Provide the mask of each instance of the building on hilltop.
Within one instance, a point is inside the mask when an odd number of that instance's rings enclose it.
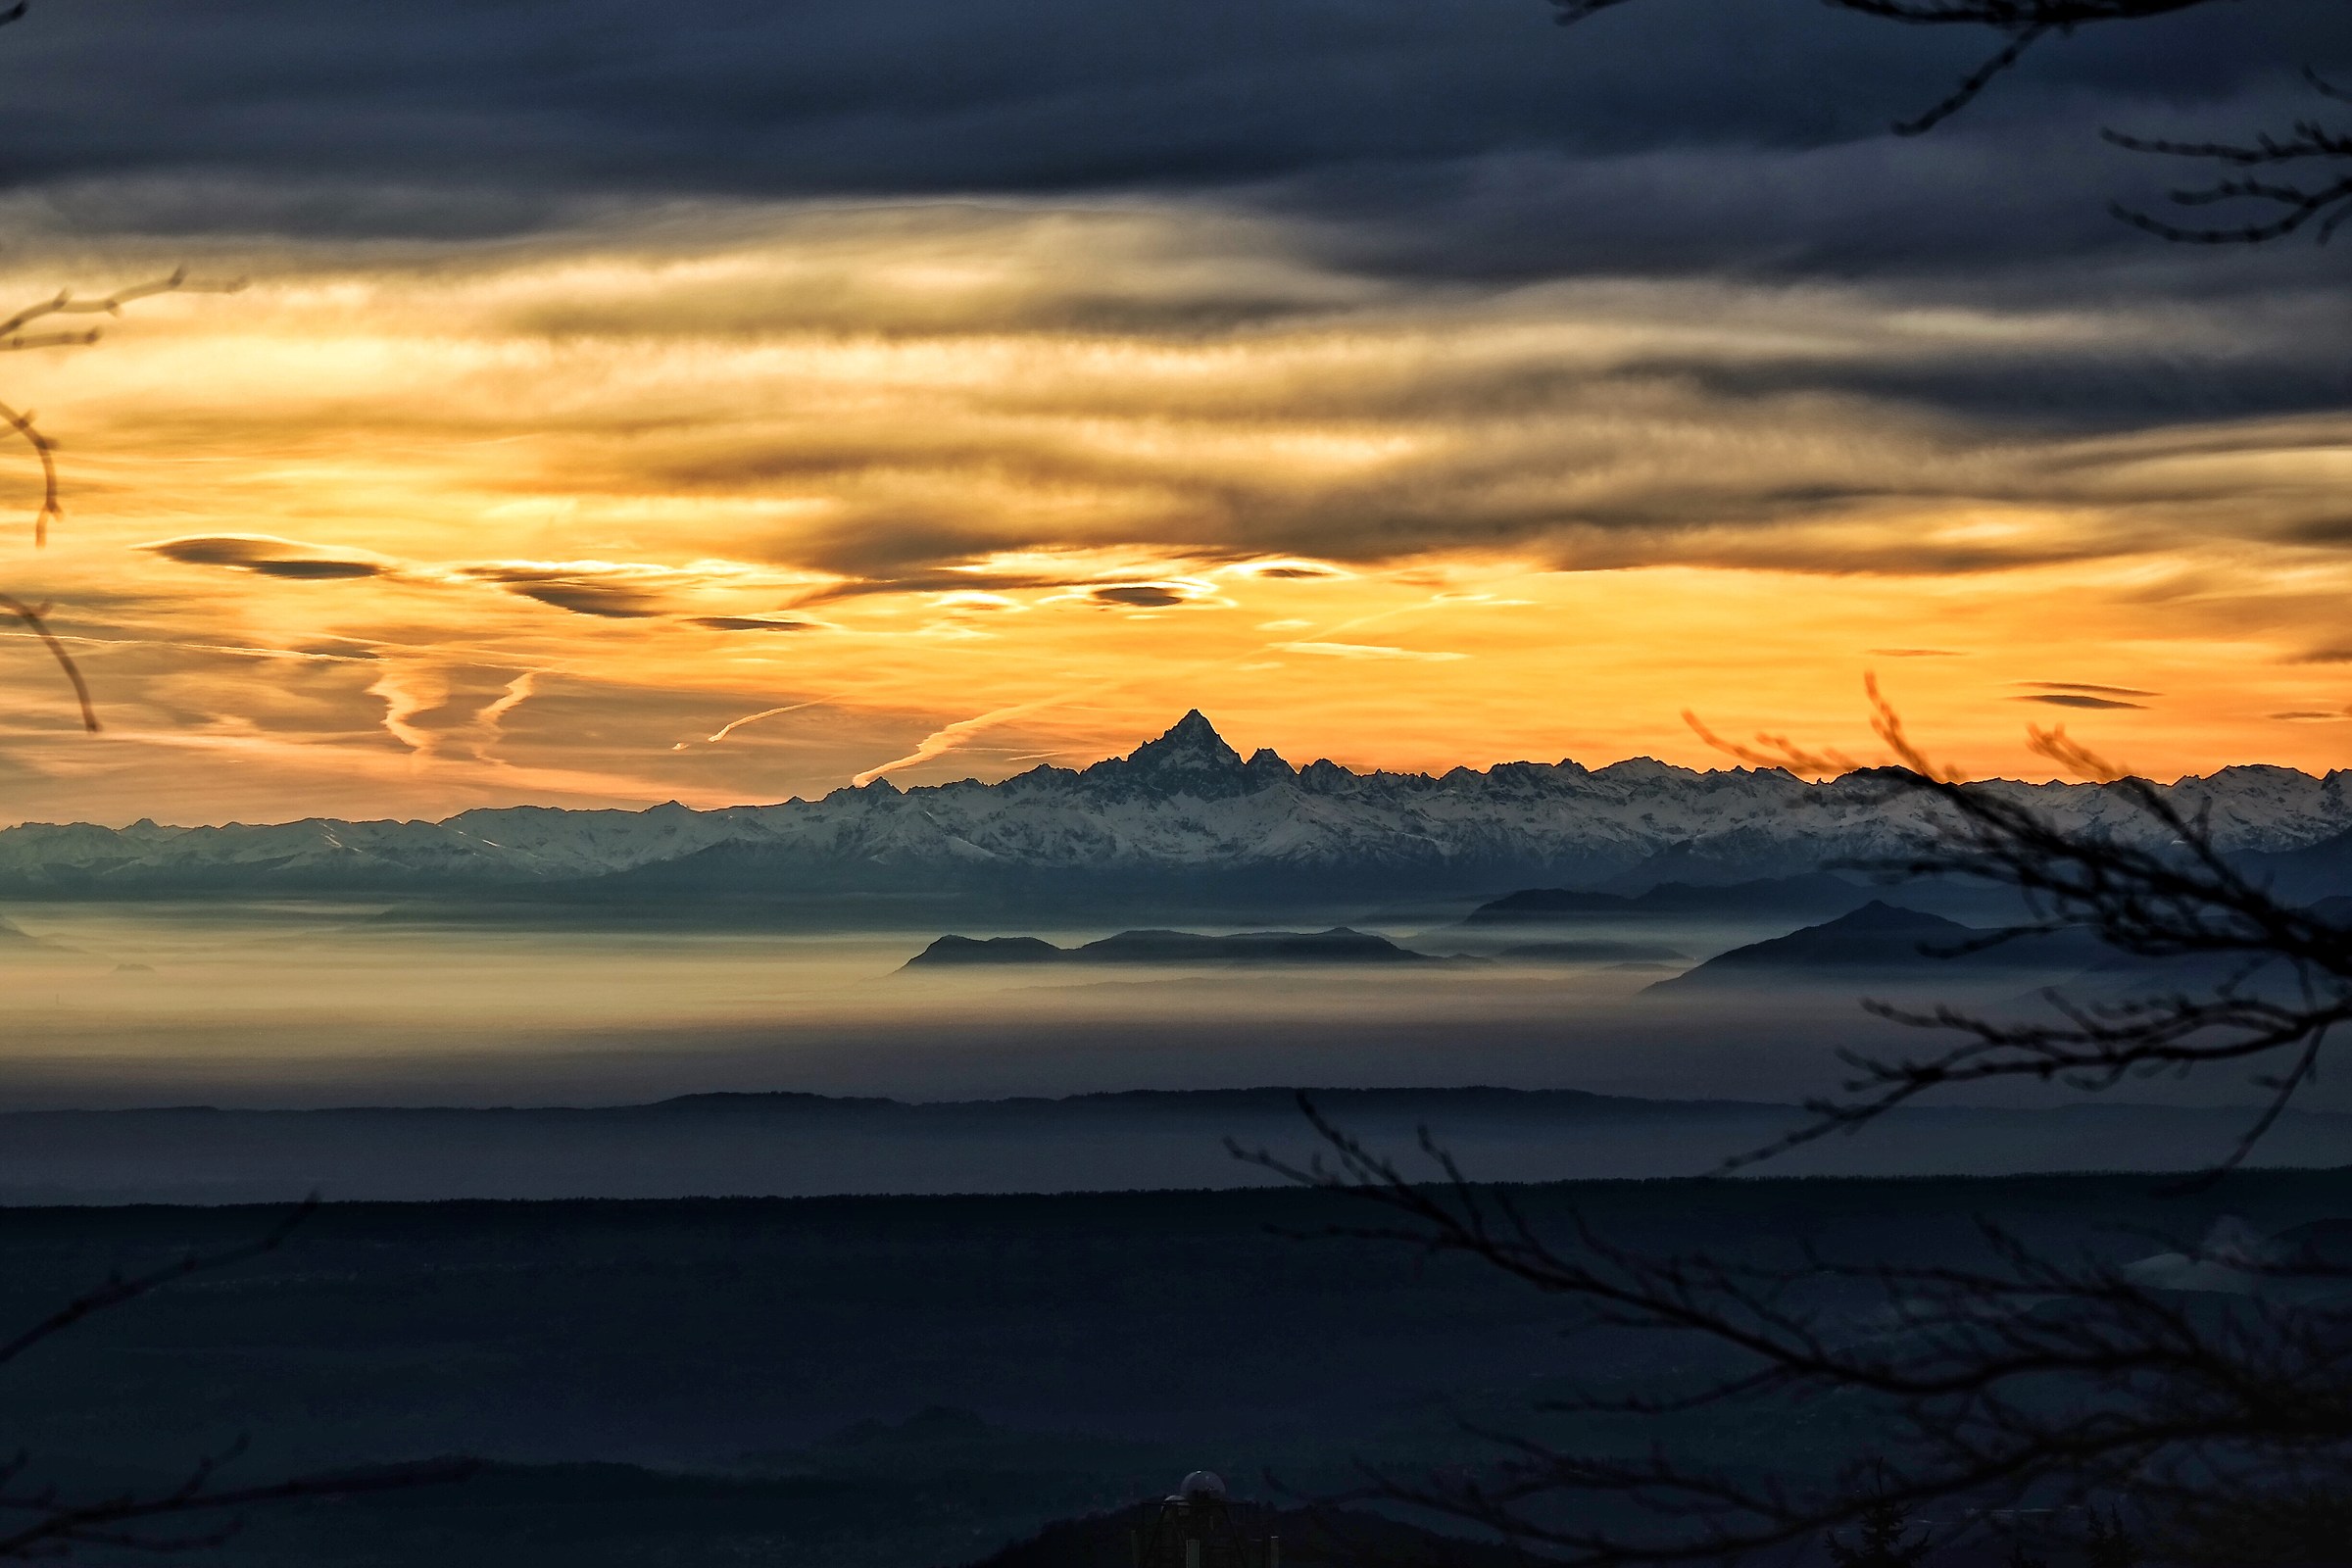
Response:
[[[1185,1477],[1177,1493],[1148,1510],[1130,1533],[1131,1568],[1280,1568],[1280,1538],[1269,1529],[1273,1519],[1267,1511],[1230,1502],[1222,1479],[1208,1471],[1197,1471]]]

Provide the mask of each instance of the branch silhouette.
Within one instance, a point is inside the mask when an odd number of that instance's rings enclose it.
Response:
[[[100,342],[103,329],[96,326],[64,330],[27,330],[57,318],[98,317],[119,318],[126,305],[163,294],[186,291],[232,293],[244,287],[241,280],[199,281],[180,269],[161,278],[125,287],[103,296],[83,297],[65,290],[0,319],[0,352],[84,347]],[[43,492],[33,519],[34,548],[46,547],[52,524],[64,520],[61,479],[56,459],[57,443],[37,426],[35,414],[0,403],[0,423],[24,441],[39,466]],[[13,595],[0,594],[0,611],[22,622],[57,663],[74,691],[85,732],[96,733],[101,727],[87,681],[71,654],[47,623],[48,605],[32,605]],[[24,6],[0,15],[0,26],[22,18]]]
[[[1478,1258],[1555,1299],[1569,1332],[1639,1331],[1681,1336],[1736,1368],[1685,1389],[1582,1390],[1538,1407],[1553,1415],[1640,1423],[1686,1417],[1781,1422],[1834,1399],[1866,1413],[1878,1441],[1832,1473],[1795,1478],[1695,1462],[1659,1438],[1630,1450],[1558,1446],[1522,1432],[1467,1427],[1500,1456],[1489,1465],[1423,1476],[1372,1469],[1352,1500],[1383,1499],[1502,1534],[1550,1561],[1579,1565],[1700,1562],[1788,1548],[1871,1522],[1872,1512],[1956,1506],[1981,1527],[2001,1507],[2057,1507],[2116,1531],[2120,1501],[2158,1521],[2240,1519],[2270,1496],[2352,1496],[2352,1256],[2312,1242],[2248,1253],[2228,1245],[2170,1243],[2184,1265],[2225,1269],[2238,1296],[2176,1296],[2092,1251],[2053,1259],[1995,1223],[1979,1224],[1980,1263],[1916,1267],[1826,1257],[1807,1245],[1793,1263],[1759,1253],[1660,1255],[1619,1242],[1573,1214],[1557,1243],[1538,1231],[1509,1191],[1480,1185],[1424,1130],[1418,1177],[1328,1119],[1300,1097],[1319,1152],[1304,1163],[1228,1145],[1235,1154],[1297,1183],[1345,1192],[1382,1211],[1379,1221],[1317,1233]],[[1925,753],[1873,679],[1866,687],[1884,758],[1868,762],[1768,734],[1733,743],[1692,717],[1693,728],[1741,760],[1814,773],[1865,771],[1892,800],[1922,796],[1935,808],[1911,852],[1863,863],[1886,877],[1962,877],[2016,892],[2027,917],[1964,946],[1971,952],[2032,934],[2087,926],[2118,954],[2165,963],[2221,965],[2214,982],[2119,1002],[2057,1005],[2058,1022],[1996,1022],[1948,1006],[1918,1014],[1880,1004],[1881,1015],[1960,1037],[1950,1048],[1911,1058],[1850,1054],[1843,1094],[1812,1102],[1796,1131],[1721,1168],[1746,1168],[1940,1091],[1998,1080],[2034,1080],[2093,1094],[2138,1075],[2256,1061],[2267,1095],[2231,1149],[2188,1186],[2211,1181],[2243,1160],[2319,1068],[2328,1039],[2352,1013],[2352,926],[2332,911],[2284,899],[2231,863],[2203,815],[2056,729],[2031,731],[2034,749],[2128,804],[2140,831],[2129,836],[2067,827],[1999,783],[1976,783]],[[1868,1313],[1836,1304],[1857,1293],[1877,1303]]]
[[[2244,203],[2275,216],[2210,225],[2184,224],[2158,219],[2138,209],[2118,205],[2111,210],[2123,220],[2171,241],[2204,244],[2254,244],[2286,237],[2308,227],[2323,245],[2352,213],[2352,132],[2308,119],[2297,121],[2286,135],[2261,134],[2248,143],[2191,142],[2134,136],[2109,129],[2101,133],[2108,142],[2134,152],[2210,163],[2226,169],[2301,172],[2318,166],[2318,172],[2302,178],[2248,173],[2226,176],[2203,186],[2175,189],[2167,198],[2178,208],[2209,208]],[[2352,102],[2352,96],[2307,67],[2304,77],[2319,95],[2337,102]]]
[[[2086,26],[2151,19],[2214,4],[2218,0],[1826,0],[1834,8],[1909,25],[1983,29],[2001,35],[2003,41],[1940,99],[1919,114],[1895,122],[1890,128],[1900,135],[1921,135],[1970,105],[2039,43],[2052,36],[2065,37]],[[1549,0],[1559,24],[1568,26],[1631,0]]]
[[[246,1447],[242,1438],[221,1451],[199,1458],[177,1484],[158,1490],[74,1497],[52,1487],[25,1485],[32,1461],[23,1452],[0,1463],[0,1560],[58,1560],[88,1546],[154,1555],[218,1547],[236,1534],[245,1511],[260,1505],[455,1482],[479,1467],[471,1460],[453,1459],[321,1471],[239,1488],[220,1485],[222,1472]],[[178,1282],[275,1252],[317,1211],[315,1196],[253,1241],[210,1251],[195,1251],[143,1273],[114,1275],[0,1343],[0,1368],[98,1315],[117,1310]],[[52,325],[60,319],[120,317],[124,307],[142,299],[183,290],[235,291],[241,282],[198,283],[185,270],[90,298],[64,291],[0,318],[0,352],[84,347],[100,341],[101,327]],[[38,465],[43,493],[32,522],[35,549],[46,546],[51,525],[64,516],[55,442],[38,427],[34,413],[0,403],[0,423],[24,441]],[[85,731],[100,730],[88,682],[47,620],[50,607],[0,592],[0,611],[20,621],[55,661],[74,691]],[[0,27],[24,20],[27,5],[21,0],[0,10]]]
[[[472,1460],[449,1459],[319,1471],[243,1487],[220,1486],[220,1473],[244,1452],[246,1442],[242,1438],[222,1450],[200,1457],[177,1484],[159,1490],[72,1498],[49,1487],[21,1486],[32,1464],[24,1452],[0,1463],[0,1560],[55,1559],[85,1545],[155,1554],[199,1550],[223,1544],[242,1527],[244,1512],[261,1504],[360,1494],[457,1482],[479,1468]],[[0,1344],[1,1367],[94,1317],[120,1308],[177,1283],[273,1253],[285,1245],[319,1207],[315,1195],[251,1242],[206,1251],[194,1251],[145,1272],[113,1275]]]
[[[2306,118],[2284,134],[2259,133],[2244,142],[2185,141],[2102,129],[2101,139],[2126,150],[2168,158],[2201,160],[2235,170],[2319,169],[2309,178],[2241,173],[2168,192],[2167,201],[2183,210],[2227,207],[2258,214],[2245,220],[2208,224],[2171,220],[2123,202],[2109,208],[2120,220],[2169,241],[2198,244],[2261,244],[2308,229],[2324,244],[2352,210],[2352,173],[2331,171],[2352,169],[2352,133]],[[1833,8],[1902,24],[1985,30],[2000,40],[1985,57],[1927,109],[1889,124],[1897,136],[1923,135],[1969,107],[2044,41],[2071,36],[2087,27],[2147,21],[2220,4],[2220,0],[1826,0]],[[1632,0],[1549,0],[1559,24],[1575,24]],[[2307,66],[2303,74],[2321,96],[2342,102],[2347,96]]]
[[[1660,1255],[1621,1244],[1573,1213],[1558,1244],[1536,1230],[1509,1190],[1475,1185],[1425,1130],[1419,1143],[1431,1174],[1419,1179],[1323,1116],[1303,1094],[1299,1104],[1323,1149],[1303,1163],[1228,1144],[1235,1155],[1305,1186],[1339,1191],[1387,1213],[1384,1220],[1306,1233],[1480,1259],[1554,1299],[1569,1335],[1628,1330],[1678,1334],[1736,1365],[1688,1389],[1639,1392],[1590,1385],[1537,1404],[1539,1413],[1642,1424],[1680,1416],[1780,1423],[1836,1398],[1871,1419],[1873,1449],[1825,1474],[1796,1479],[1689,1461],[1665,1441],[1573,1449],[1486,1424],[1462,1428],[1500,1455],[1491,1463],[1424,1475],[1366,1465],[1362,1485],[1329,1500],[1400,1504],[1506,1537],[1544,1562],[1583,1565],[1712,1563],[1784,1549],[1867,1522],[1875,1510],[1959,1504],[1981,1532],[2003,1506],[2112,1513],[2119,1495],[2151,1515],[2234,1506],[2283,1486],[2345,1482],[2352,1457],[2352,1329],[2336,1291],[2352,1279],[2341,1259],[2305,1250],[2264,1258],[2185,1246],[2184,1260],[2223,1265],[2273,1291],[2221,1306],[2150,1289],[2114,1262],[2088,1254],[2053,1260],[1992,1222],[1980,1222],[1980,1265],[1906,1265],[1839,1260],[1805,1247],[1794,1264],[1709,1254]],[[1836,1303],[1858,1289],[1879,1303],[1865,1313]]]
[[[1232,1152],[1298,1184],[1348,1193],[1380,1217],[1316,1233],[1477,1258],[1553,1298],[1568,1330],[1675,1335],[1735,1367],[1685,1389],[1583,1389],[1542,1409],[1639,1424],[1693,1415],[1784,1422],[1838,1401],[1868,1416],[1878,1441],[1830,1475],[1700,1463],[1658,1437],[1607,1446],[1556,1446],[1524,1432],[1466,1426],[1499,1455],[1493,1463],[1414,1476],[1369,1466],[1355,1497],[1420,1508],[1516,1541],[1537,1560],[1580,1565],[1719,1562],[1819,1544],[1842,1561],[1841,1532],[1943,1504],[1983,1532],[2003,1503],[2074,1510],[2089,1524],[2078,1547],[2101,1562],[2132,1552],[2123,1505],[2181,1543],[2244,1541],[2252,1524],[2280,1518],[2352,1519],[2352,1257],[2312,1243],[2252,1256],[2209,1243],[2176,1248],[2184,1267],[2227,1270],[2236,1294],[2171,1294],[2098,1254],[2050,1258],[1993,1223],[1980,1228],[1981,1262],[1932,1267],[1761,1253],[1660,1255],[1616,1241],[1574,1214],[1557,1244],[1537,1231],[1508,1190],[1476,1185],[1425,1129],[1417,1177],[1324,1117],[1300,1097],[1319,1151],[1303,1163],[1229,1145]],[[2011,1080],[2095,1094],[2138,1077],[2253,1064],[2266,1098],[2199,1186],[2243,1163],[2322,1066],[2330,1041],[2352,1014],[2352,904],[2326,907],[2285,898],[2230,860],[2206,817],[2056,730],[2029,732],[2033,749],[2128,807],[2135,832],[2081,830],[1926,755],[1873,680],[1867,690],[1883,758],[1867,761],[1771,734],[1733,743],[1689,714],[1692,729],[1734,758],[1814,776],[1862,773],[1894,798],[1925,800],[1932,828],[1906,853],[1866,865],[1887,879],[1955,878],[2013,892],[2027,914],[1970,948],[2085,926],[2120,956],[2173,976],[2153,992],[2082,1004],[2048,996],[2055,1018],[1991,1019],[1950,1005],[1920,1012],[1876,1004],[1880,1015],[1946,1035],[1953,1043],[1914,1056],[1847,1055],[1848,1079],[1787,1137],[1725,1163],[1746,1169],[1832,1134],[1863,1132],[1891,1110],[1945,1090]],[[2102,133],[2126,151],[2215,166],[2219,178],[2170,193],[2176,209],[2246,216],[2201,225],[2117,205],[2118,218],[2170,242],[2259,244],[2306,231],[2326,242],[2352,206],[2352,133],[2310,119],[2237,143]],[[2041,45],[2083,29],[2190,12],[2219,0],[1828,0],[1836,8],[1902,24],[1985,30],[1993,46],[1946,94],[1891,129],[1921,135],[1969,107]],[[1631,0],[1550,0],[1561,24],[1580,23]],[[1860,1292],[1878,1304],[1864,1316],[1824,1304],[1824,1291]],[[2335,102],[2349,95],[2307,69],[2312,89]],[[2298,1561],[2341,1551],[2341,1530]]]
[[[2021,897],[2029,916],[1965,947],[1967,952],[2074,927],[2087,928],[2120,956],[2221,968],[2208,985],[2084,1004],[2045,991],[2057,1021],[1992,1019],[1946,1005],[1923,1012],[1873,1001],[1864,1004],[1883,1018],[1960,1037],[1942,1052],[1894,1059],[1841,1053],[1852,1073],[1838,1097],[1808,1101],[1809,1121],[1778,1142],[1726,1162],[1736,1169],[1838,1132],[1850,1132],[1928,1093],[1995,1080],[2034,1080],[2096,1093],[2132,1078],[2243,1062],[2258,1064],[2265,1103],[2208,1178],[2242,1162],[2319,1068],[2329,1041],[2352,1017],[2352,920],[2335,910],[2283,899],[2234,866],[2216,843],[2208,819],[2183,809],[2171,794],[2072,740],[2062,728],[2029,730],[2032,749],[2118,796],[2140,821],[2136,839],[2068,827],[1998,784],[1973,784],[1924,754],[1873,678],[1865,682],[1875,729],[1892,761],[1869,770],[1888,796],[1923,796],[1939,809],[1933,831],[1905,855],[1846,864],[1889,880],[1945,878],[2009,889]],[[1727,742],[1691,717],[1699,734],[1742,760],[1807,771],[1854,770],[1852,759],[1807,751],[1766,734],[1752,746]]]

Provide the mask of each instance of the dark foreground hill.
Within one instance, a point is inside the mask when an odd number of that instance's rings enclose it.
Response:
[[[1634,895],[1601,890],[1540,888],[1521,890],[1479,906],[1462,920],[1467,927],[1499,927],[1588,923],[1596,919],[1639,920],[1699,916],[1714,918],[1759,916],[1815,919],[1846,912],[1872,897],[1865,887],[1825,871],[1790,877],[1770,878],[1717,885],[1665,882]]]
[[[292,1201],[315,1190],[338,1200],[795,1197],[840,1194],[1103,1191],[1268,1185],[1277,1178],[1229,1154],[1227,1140],[1299,1154],[1311,1141],[1293,1090],[1268,1088],[935,1102],[791,1094],[699,1095],[646,1104],[600,1107],[56,1110],[0,1113],[0,1202]],[[1803,1116],[1795,1105],[1475,1088],[1314,1090],[1316,1106],[1376,1140],[1409,1149],[1424,1125],[1483,1175],[1511,1180],[1691,1175],[1780,1137]],[[1998,1174],[2032,1170],[2189,1168],[2230,1149],[2244,1111],[2093,1102],[2045,1110],[1926,1105],[1894,1111],[1874,1137],[1826,1140],[1791,1155],[1782,1169],[1802,1174]],[[2352,1114],[2290,1110],[2256,1154],[2259,1162],[2323,1166],[2352,1159]]]
[[[1708,990],[1753,986],[1833,984],[1849,987],[1859,981],[1965,982],[1989,976],[2067,976],[2119,958],[2089,928],[2070,928],[2004,942],[1990,941],[1997,933],[1876,899],[1835,919],[1723,953],[1682,974],[1648,988],[1683,995]]]
[[[252,1435],[232,1478],[257,1481],[294,1469],[466,1452],[494,1462],[472,1483],[254,1514],[244,1535],[196,1560],[214,1568],[947,1568],[1163,1493],[1187,1470],[1211,1469],[1263,1497],[1266,1473],[1313,1493],[1348,1486],[1360,1459],[1411,1471],[1487,1456],[1464,1422],[1570,1445],[1620,1439],[1533,1408],[1572,1381],[1627,1390],[1701,1369],[1686,1345],[1562,1336],[1550,1302],[1488,1267],[1363,1240],[1298,1240],[1363,1217],[1344,1194],[1247,1193],[594,1203],[328,1204],[276,1252],[184,1282],[85,1323],[9,1366],[9,1439],[33,1454],[33,1476],[82,1487],[175,1483],[189,1458]],[[2128,1262],[2231,1224],[2274,1239],[2352,1215],[2352,1172],[2244,1172],[2189,1197],[2160,1198],[2146,1178],[1585,1183],[1515,1191],[1530,1224],[1556,1234],[1576,1219],[1648,1250],[1788,1259],[1808,1243],[1828,1257],[1959,1266],[1982,1260],[1985,1218],[2048,1252],[2093,1248]],[[256,1237],[280,1208],[0,1209],[0,1324],[28,1324],[99,1279]],[[1715,1455],[1762,1453],[1797,1472],[1831,1462],[1838,1423],[1767,1410],[1654,1433]],[[1832,1327],[1875,1323],[1885,1304],[1851,1282],[1807,1298]]]
[[[1290,1564],[1442,1563],[1448,1568],[1526,1568],[1528,1557],[1506,1545],[1446,1538],[1405,1523],[1357,1510],[1272,1506],[1239,1501],[1231,1506],[1236,1526],[1256,1539],[1272,1537],[1279,1542],[1279,1562]],[[983,1558],[971,1568],[1114,1568],[1131,1560],[1131,1539],[1151,1528],[1157,1504],[1148,1501],[1109,1513],[1057,1522],[1030,1539]]]

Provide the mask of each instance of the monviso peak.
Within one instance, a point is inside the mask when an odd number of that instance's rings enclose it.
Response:
[[[1089,776],[1108,776],[1129,787],[1142,787],[1154,793],[1185,794],[1203,799],[1236,795],[1255,787],[1259,781],[1238,752],[1225,741],[1201,711],[1193,709],[1160,737],[1141,745],[1124,759],[1111,760],[1087,769]]]

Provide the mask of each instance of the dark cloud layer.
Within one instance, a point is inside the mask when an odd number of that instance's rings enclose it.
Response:
[[[1280,216],[1325,266],[1368,279],[1481,288],[1589,275],[1897,283],[1937,304],[1997,309],[2235,304],[2230,344],[2028,345],[1818,368],[1788,357],[1620,366],[1741,399],[1808,388],[1928,406],[1990,424],[2088,430],[2336,408],[2352,400],[2352,340],[2335,255],[2301,242],[2261,252],[2166,245],[2114,220],[2110,200],[2158,201],[2180,169],[2100,143],[2101,125],[2170,136],[2240,136],[2318,108],[2302,66],[2352,70],[2352,8],[2334,0],[2256,0],[2047,43],[1969,112],[1921,139],[1887,134],[1981,58],[1984,40],[1962,29],[1897,27],[1797,0],[1643,0],[1562,30],[1540,0],[1223,0],[1143,9],[1065,0],[627,4],[430,0],[394,10],[246,0],[189,9],[137,0],[52,1],[0,40],[0,195],[14,226],[198,241],[270,236],[430,245],[639,221],[664,205],[840,197],[1158,198]],[[1103,303],[1111,325],[1158,331],[1321,308],[1244,292],[1229,299]]]
[[[1881,24],[1794,0],[1649,0],[1563,31],[1539,0],[1204,0],[1179,7],[1114,7],[1084,0],[871,0],[867,3],[423,3],[387,10],[257,0],[190,8],[122,0],[41,6],[0,48],[0,186],[70,188],[108,181],[112,197],[82,196],[85,215],[197,229],[223,225],[406,238],[524,231],[616,198],[1250,190],[1258,200],[1334,219],[1337,242],[1396,266],[1476,274],[1632,267],[1943,267],[1966,255],[2135,245],[2100,209],[2111,188],[2152,185],[2144,163],[2096,143],[2103,121],[2159,132],[2274,122],[2300,100],[2296,67],[2352,62],[2352,16],[2331,0],[2267,0],[2047,45],[1982,106],[1927,142],[1890,144],[1885,125],[1932,101],[1982,52],[1982,38]]]
[[[792,272],[767,292],[681,283],[677,299],[577,290],[514,303],[499,327],[540,344],[577,339],[747,339],[796,326],[874,333],[1072,331],[1264,347],[1286,330],[1358,332],[1415,319],[1408,373],[1276,374],[1144,405],[1143,373],[999,389],[985,418],[686,420],[658,441],[655,419],[565,478],[619,494],[847,496],[825,522],[793,522],[760,558],[841,579],[781,606],[895,594],[1064,587],[1109,610],[1152,612],[1194,601],[1181,585],[1099,580],[1022,562],[975,578],[989,556],[1140,542],[1192,562],[1300,556],[1369,564],[1466,549],[1590,567],[1675,561],[1950,572],[2147,552],[2196,529],[2326,549],[2348,542],[2339,507],[2280,475],[2340,434],[2292,417],[2352,404],[2352,335],[2337,255],[2299,242],[2263,251],[2169,246],[2113,220],[2109,200],[2155,198],[2178,171],[2099,141],[2100,125],[2172,136],[2243,136],[2313,109],[2302,65],[2352,72],[2352,8],[2337,0],[2256,0],[2051,42],[1968,113],[1922,139],[1887,134],[1983,56],[1965,29],[1896,27],[1800,0],[1642,0],[1563,31],[1539,0],[1217,0],[1147,9],[1073,0],[682,0],[676,5],[427,0],[393,11],[249,0],[186,9],[134,0],[41,3],[0,41],[0,222],[45,238],[138,235],[291,254],[457,270],[487,255],[696,245],[801,198],[998,198],[1027,214],[1060,199],[1200,218],[1200,253],[1152,255],[1170,283],[1112,249],[1069,260],[1090,288],[1041,287],[933,321],[900,300]],[[1102,440],[1087,421],[1121,416],[1179,431],[1259,416],[1370,432],[1446,429],[1425,456],[1305,469],[1210,469],[1183,444]],[[472,579],[582,616],[624,621],[714,610],[671,578],[527,564],[474,569]],[[369,576],[383,566],[271,544],[179,540],[172,558],[290,579]],[[1584,320],[1625,346],[1583,354],[1575,337],[1450,358],[1429,348],[1481,318]],[[1722,293],[1725,316],[1627,330],[1635,306],[1561,302],[1585,285]],[[1886,516],[1950,517],[2063,513],[2049,527],[1863,536]],[[2238,454],[2133,439],[2250,416]],[[1091,533],[1038,497],[1116,497]],[[2144,694],[2057,685],[2026,700],[2090,707]],[[1044,275],[1064,259],[1012,252],[1005,275]],[[788,623],[719,615],[706,626],[750,633]]]

